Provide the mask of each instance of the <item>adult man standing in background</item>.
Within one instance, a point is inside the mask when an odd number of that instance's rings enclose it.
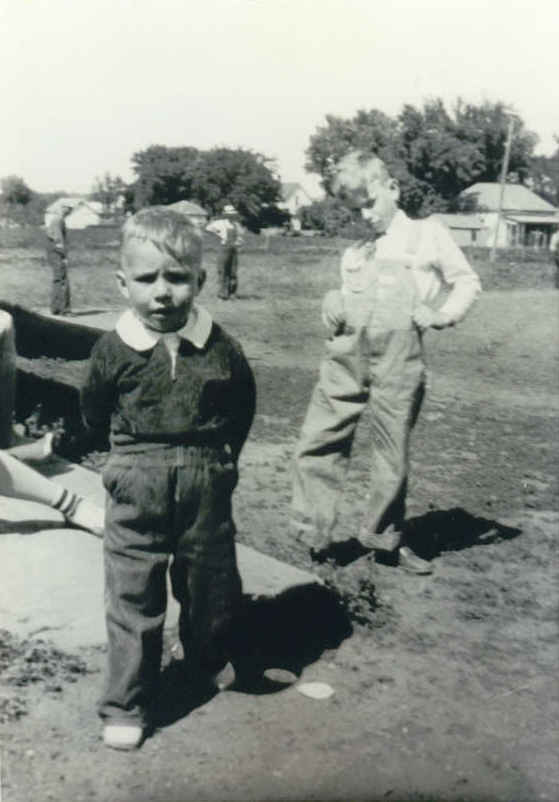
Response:
[[[45,215],[45,228],[47,236],[47,261],[52,271],[52,282],[50,302],[50,310],[53,315],[67,315],[71,313],[70,289],[67,271],[68,267],[66,245],[66,225],[65,220],[73,208],[73,204],[68,199],[60,199],[47,207]]]
[[[228,204],[224,208],[221,216],[209,223],[205,230],[218,236],[221,244],[217,262],[218,276],[218,297],[224,300],[236,297],[238,285],[238,250],[242,243],[242,229],[238,221],[238,213],[234,206]]]

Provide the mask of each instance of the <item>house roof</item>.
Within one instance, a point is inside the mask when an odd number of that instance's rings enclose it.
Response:
[[[286,182],[281,184],[282,192],[282,196],[284,201],[288,201],[292,195],[299,190],[303,192],[308,196],[308,194],[299,182]]]
[[[194,202],[186,200],[182,200],[168,205],[169,208],[188,216],[208,216],[208,214],[204,208]]]
[[[68,208],[74,209],[79,206],[83,205],[84,201],[82,198],[65,196],[57,199],[45,208],[45,214],[54,215],[60,214],[63,208]]]
[[[519,223],[528,224],[559,224],[559,211],[556,215],[528,214],[522,214],[506,213],[506,219]]]
[[[75,205],[72,211],[69,216],[70,217],[76,214],[87,212],[99,216],[103,210],[103,203],[96,201],[81,201]]]
[[[557,211],[555,207],[541,198],[525,186],[518,184],[506,184],[504,189],[502,209],[506,211],[517,212],[546,212],[550,213]],[[460,197],[468,197],[475,195],[479,207],[492,211],[499,211],[500,183],[478,182],[460,193]]]
[[[440,220],[448,227],[452,229],[465,229],[469,230],[476,229],[480,229],[484,227],[484,225],[481,221],[479,215],[475,214],[453,214],[435,213],[432,216]]]

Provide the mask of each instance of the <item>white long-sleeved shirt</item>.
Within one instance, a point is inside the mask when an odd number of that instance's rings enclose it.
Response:
[[[242,243],[242,230],[239,224],[226,218],[219,218],[209,223],[206,227],[206,231],[217,235],[223,245],[230,245],[238,248]]]
[[[59,214],[46,213],[44,223],[47,236],[53,242],[56,249],[63,253],[65,252],[66,240],[66,224],[63,216]]]
[[[374,260],[397,260],[408,264],[414,277],[420,303],[430,306],[434,305],[443,288],[449,288],[449,294],[439,311],[447,325],[452,325],[463,318],[481,291],[480,281],[446,227],[435,218],[413,221],[403,211],[398,210],[385,234],[373,244],[351,246],[344,252],[341,262],[342,292],[345,296],[361,292],[367,285],[367,271],[373,268]]]

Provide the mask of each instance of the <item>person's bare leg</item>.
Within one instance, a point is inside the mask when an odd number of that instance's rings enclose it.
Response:
[[[52,506],[57,502],[61,495],[63,488],[51,480],[43,476],[5,451],[0,451],[0,494],[7,496],[25,499]]]
[[[10,314],[0,309],[0,448],[7,448],[12,444],[13,440],[12,422],[15,400],[16,361],[15,338],[13,320]]]
[[[50,458],[53,453],[53,444],[54,432],[49,432],[38,439],[12,446],[7,450],[10,455],[23,462],[42,462]]]
[[[104,510],[91,502],[69,491],[18,460],[5,451],[0,451],[0,495],[18,498],[44,504],[54,508],[61,512],[69,523],[88,530],[97,535],[102,536],[104,527]]]

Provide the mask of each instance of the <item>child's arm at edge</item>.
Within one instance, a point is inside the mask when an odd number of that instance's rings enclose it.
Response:
[[[232,417],[230,430],[229,441],[234,461],[237,462],[253,422],[256,406],[256,386],[253,372],[241,348],[237,346],[238,350],[232,355],[232,369],[234,388],[231,400],[232,405],[231,410]]]
[[[101,339],[92,350],[85,379],[80,392],[80,400],[82,417],[87,430],[99,438],[107,439],[109,434],[111,417],[114,406],[114,384],[109,373],[106,356]]]

